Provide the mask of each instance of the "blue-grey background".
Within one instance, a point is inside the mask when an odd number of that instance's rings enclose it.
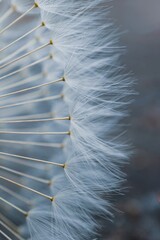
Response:
[[[116,210],[114,222],[105,227],[103,240],[160,240],[160,0],[115,0],[111,2],[112,7],[111,14],[115,20],[115,23],[123,33],[120,38],[121,44],[126,46],[127,50],[125,56],[121,59],[129,72],[133,72],[136,80],[134,87],[138,94],[133,97],[135,100],[130,107],[130,116],[127,121],[128,125],[128,136],[133,145],[134,150],[134,154],[130,160],[130,165],[127,165],[124,170],[128,174],[127,181],[124,187],[124,194],[115,199]]]

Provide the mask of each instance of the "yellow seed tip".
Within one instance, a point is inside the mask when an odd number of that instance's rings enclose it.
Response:
[[[16,11],[17,8],[16,5],[12,5],[11,7],[13,11]]]
[[[48,185],[51,186],[52,182],[52,180],[50,180],[49,182],[48,180]]]
[[[66,169],[67,168],[67,164],[65,163],[63,168]]]
[[[43,22],[42,21],[41,26],[45,26],[45,22]]]
[[[51,39],[49,43],[51,44],[49,45],[53,45],[53,40]]]
[[[26,212],[25,215],[26,219],[28,217],[29,213],[30,212]]]
[[[51,54],[49,56],[51,60],[53,57],[53,55]]]
[[[38,8],[39,7],[38,3],[35,2],[34,5],[35,8]]]
[[[55,197],[52,197],[50,199],[52,203],[55,199]]]

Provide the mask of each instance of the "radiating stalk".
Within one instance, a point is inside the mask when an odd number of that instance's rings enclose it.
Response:
[[[12,144],[19,145],[17,144],[28,146],[28,145],[35,146],[43,147],[56,148],[62,148],[63,146],[63,144],[61,143],[50,143],[46,142],[48,143],[43,142],[39,142],[25,141],[8,140],[5,139],[0,139],[0,143],[3,144],[3,143],[6,144],[6,143],[8,144]]]
[[[9,18],[10,15],[15,11],[15,7],[13,6],[11,6],[0,18],[0,23],[2,23],[5,19]]]
[[[25,58],[31,55],[36,52],[37,52],[50,45],[51,45],[51,41],[47,43],[42,45],[43,46],[40,46],[36,48],[31,51],[24,54],[10,61],[9,61],[6,63],[0,66],[0,69],[4,68],[16,62],[16,63],[20,60]]]
[[[1,197],[0,196],[0,200],[11,207],[15,209],[26,216],[28,215],[28,213],[22,209],[15,205],[5,199]],[[5,178],[0,176],[1,179],[2,177],[2,179],[7,181]],[[12,182],[12,181],[11,180],[11,182]]]
[[[4,33],[4,32],[14,25],[16,23],[19,21],[25,16],[29,13],[35,8],[38,6],[35,4],[33,6],[21,15],[9,24],[1,30],[0,29],[0,34]]]
[[[47,180],[37,177],[27,174],[23,173],[24,172],[17,171],[7,167],[1,166],[0,165],[0,169],[2,169],[3,170],[17,175],[31,179],[41,183],[48,184],[50,183],[50,180]]]
[[[2,131],[0,131],[0,134],[8,134],[23,135],[70,135],[70,132],[69,131],[63,132],[50,132],[52,131],[48,132],[31,132],[27,131],[29,132],[19,131],[21,132],[15,131],[10,131],[6,130],[6,131],[4,130]]]
[[[12,240],[8,235],[1,230],[0,229],[0,234],[2,234],[2,236],[6,238],[8,240]]]
[[[52,201],[54,200],[54,197],[47,195],[34,189],[21,184],[10,179],[6,178],[2,176],[0,176],[0,179],[4,180],[13,184],[19,187],[23,188],[36,194],[49,200]],[[29,214],[21,209],[19,209],[19,211],[20,211],[26,215],[27,215]],[[10,203],[11,205],[12,206],[16,208],[16,206]],[[6,201],[7,202],[5,199],[2,199],[2,201]],[[18,206],[17,209],[18,210]],[[9,202],[8,203],[9,205]]]
[[[26,240],[24,238],[20,236],[17,232],[14,231],[8,226],[4,223],[2,222],[0,222],[1,225],[9,232],[19,240]]]
[[[62,94],[57,95],[43,98],[36,99],[22,102],[14,103],[15,104],[10,104],[2,106],[0,106],[0,109],[3,109],[13,107],[24,105],[34,103],[43,102],[47,101],[60,99],[62,98]]]
[[[20,90],[14,91],[6,94],[0,95],[0,98],[11,96],[15,94],[23,93],[24,92],[33,90],[43,87],[55,84],[56,83],[64,81],[63,80],[63,78],[59,78],[61,79],[50,81],[52,82],[45,83],[31,87],[22,89]]]
[[[30,205],[31,204],[29,200],[29,199],[24,198],[24,197],[17,193],[16,193],[13,191],[3,186],[0,186],[0,190],[1,189],[15,198],[25,203],[26,204]]]
[[[2,152],[0,152],[0,155],[11,156],[9,157],[21,158],[22,159],[31,161],[39,163],[48,164],[53,165],[58,167],[62,167],[63,169],[64,165],[65,164],[55,163],[57,162],[52,162],[40,159],[33,158],[20,155],[13,154]]]
[[[26,66],[19,69],[3,76],[1,78],[0,76],[0,80],[4,79],[16,74],[21,72],[29,68],[34,66],[47,60],[52,59],[52,55],[48,55],[34,62],[27,65]]]

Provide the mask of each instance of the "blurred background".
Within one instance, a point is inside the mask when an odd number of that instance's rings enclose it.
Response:
[[[135,100],[130,107],[130,117],[128,120],[129,125],[128,130],[128,136],[133,145],[134,150],[134,154],[130,160],[130,164],[126,166],[124,170],[127,175],[127,181],[124,187],[124,195],[118,197],[115,201],[115,208],[116,206],[115,217],[112,223],[105,227],[103,240],[160,240],[160,0],[113,0],[111,3],[111,16],[115,19],[115,23],[123,33],[120,39],[122,45],[126,46],[127,50],[123,57],[122,61],[126,66],[128,72],[133,72],[136,80],[135,89],[138,94],[134,96]]]

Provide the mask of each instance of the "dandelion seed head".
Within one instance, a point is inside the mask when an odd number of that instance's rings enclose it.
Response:
[[[119,64],[119,57],[124,52],[124,48],[118,45],[119,34],[109,18],[109,10],[106,2],[94,0],[90,1],[42,0],[16,0],[6,1],[2,0],[0,4],[0,34],[1,38],[0,45],[0,110],[1,114],[0,121],[0,139],[1,177],[2,185],[0,189],[2,193],[1,202],[2,227],[5,235],[10,239],[15,238],[21,240],[49,240],[53,239],[58,240],[92,239],[96,236],[99,224],[95,216],[105,217],[107,219],[112,217],[111,208],[112,204],[109,199],[110,194],[119,190],[124,178],[120,165],[125,162],[128,157],[125,143],[119,140],[121,135],[117,133],[120,128],[119,122],[126,114],[127,98],[132,93],[130,89],[131,81],[130,76],[123,74],[123,69]]]

